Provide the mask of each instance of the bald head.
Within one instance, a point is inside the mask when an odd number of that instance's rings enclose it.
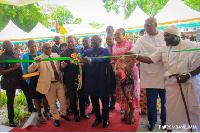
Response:
[[[144,27],[147,33],[147,34],[152,35],[156,35],[158,33],[157,26],[157,19],[153,17],[149,17],[151,18],[147,18],[145,21]]]
[[[60,44],[60,37],[59,36],[55,36],[54,39],[55,44],[58,45]]]
[[[5,52],[12,52],[13,50],[13,45],[9,40],[5,40],[3,43],[3,47],[5,50]]]
[[[157,23],[157,19],[153,17],[150,17],[146,19],[145,22],[146,23]]]
[[[100,36],[96,35],[95,35],[93,36],[92,36],[91,40],[91,44],[94,49],[95,49],[99,48],[101,44],[101,40]]]
[[[114,29],[111,25],[107,27],[106,30],[107,34],[113,34],[114,30]]]
[[[42,50],[44,54],[45,53],[47,55],[51,55],[52,49],[50,43],[45,42],[42,46]]]

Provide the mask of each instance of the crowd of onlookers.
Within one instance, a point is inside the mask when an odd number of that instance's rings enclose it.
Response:
[[[0,63],[1,86],[6,92],[8,99],[7,103],[9,124],[13,127],[16,126],[14,122],[14,111],[13,104],[16,89],[22,89],[27,99],[28,108],[30,112],[37,111],[39,120],[42,124],[46,124],[46,120],[54,119],[54,126],[60,127],[60,116],[67,121],[72,121],[68,114],[73,113],[75,122],[80,122],[82,118],[89,119],[88,115],[95,114],[96,118],[92,124],[93,128],[103,121],[102,127],[105,128],[109,126],[109,111],[115,109],[115,103],[118,102],[121,109],[120,113],[125,115],[120,119],[123,121],[129,120],[127,124],[132,125],[135,121],[135,109],[144,113],[148,112],[148,127],[149,131],[153,130],[157,121],[157,100],[159,95],[161,102],[161,124],[163,129],[167,129],[166,124],[172,125],[177,124],[187,124],[187,120],[185,114],[180,117],[178,113],[182,114],[185,112],[179,88],[177,86],[181,83],[182,87],[188,88],[191,92],[187,92],[187,96],[191,97],[191,93],[195,95],[194,100],[196,108],[198,102],[195,90],[192,85],[188,87],[186,82],[195,78],[199,73],[200,68],[198,62],[189,56],[183,57],[187,54],[179,52],[171,54],[170,50],[178,51],[189,49],[188,47],[197,47],[199,46],[189,41],[184,41],[178,27],[174,25],[170,26],[162,31],[157,31],[157,20],[152,17],[145,19],[144,29],[140,32],[135,44],[132,40],[126,38],[125,30],[121,28],[114,30],[113,26],[108,26],[106,30],[106,42],[102,45],[102,38],[98,35],[81,38],[81,44],[75,36],[68,36],[65,43],[61,43],[60,36],[55,36],[53,42],[43,42],[39,46],[34,40],[30,40],[22,47],[13,47],[13,45],[8,39],[3,42],[4,52],[0,55],[0,60],[35,60],[35,62],[9,63]],[[82,58],[80,60],[82,67],[82,81],[77,81],[80,77],[80,70],[78,65],[69,60],[51,60],[51,58],[68,57],[72,57],[74,53],[81,54]],[[199,114],[191,109],[190,112],[192,124],[198,124],[197,119]],[[85,109],[92,103],[92,110],[86,115]],[[145,102],[147,106],[147,111],[143,111],[141,107],[142,102]],[[170,79],[170,74],[178,74],[176,81]],[[23,77],[23,75],[35,72],[37,76]],[[147,100],[140,101],[141,94],[146,96]],[[199,53],[191,52],[190,54],[197,58]],[[189,109],[191,103],[190,99],[186,99]],[[100,105],[99,100],[101,100],[102,106],[102,113],[100,113]],[[41,103],[43,104],[44,112],[41,111]],[[80,89],[77,89],[80,82],[82,82]],[[58,113],[57,100],[60,104]],[[121,55],[135,54],[131,56],[123,56]],[[113,56],[108,58],[101,58],[104,56]],[[141,93],[140,89],[145,91],[147,93]],[[46,58],[49,61],[41,61]],[[162,52],[168,50],[168,53]],[[149,56],[145,56],[148,52]],[[34,99],[34,104],[31,100]]]

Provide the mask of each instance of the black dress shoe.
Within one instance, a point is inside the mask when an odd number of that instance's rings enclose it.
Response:
[[[80,122],[80,120],[79,116],[74,116],[75,122]]]
[[[59,128],[60,124],[59,120],[54,120],[54,124],[57,128],[58,126]]]
[[[95,119],[95,120],[92,125],[92,127],[96,127],[98,124],[102,122],[102,119]]]
[[[129,121],[128,124],[128,125],[132,125],[135,121],[131,121],[133,122]]]
[[[109,127],[107,126],[109,125],[108,120],[104,120],[106,121],[103,121],[103,128]]]
[[[66,121],[70,121],[71,119],[66,115],[62,115],[60,116],[66,120]]]
[[[86,114],[84,114],[82,115],[79,116],[82,117],[85,119],[89,119],[89,116]]]
[[[16,123],[15,125],[14,121],[10,121],[12,122],[8,122],[11,124],[8,126],[12,127],[16,127]]]
[[[161,125],[163,130],[167,130],[166,122],[161,122]]]
[[[94,114],[94,110],[92,110],[87,114],[89,115]]]
[[[149,132],[150,131],[151,131],[155,128],[155,124],[152,123],[148,125]]]

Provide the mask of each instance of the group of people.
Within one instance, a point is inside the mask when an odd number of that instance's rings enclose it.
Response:
[[[13,105],[15,90],[19,88],[23,90],[27,99],[28,106],[30,110],[34,109],[31,99],[34,99],[34,104],[38,113],[39,119],[42,124],[46,123],[43,114],[47,120],[51,119],[48,109],[49,106],[56,127],[60,127],[60,116],[67,121],[71,120],[68,116],[66,110],[66,92],[70,102],[70,107],[74,115],[74,120],[80,123],[80,118],[89,119],[89,117],[85,112],[85,107],[88,102],[90,97],[93,109],[90,114],[95,113],[96,118],[92,124],[93,128],[103,121],[103,129],[109,126],[109,110],[115,109],[115,102],[119,103],[121,111],[125,115],[120,119],[123,121],[129,120],[127,124],[132,125],[135,121],[135,109],[140,110],[140,87],[146,89],[148,116],[148,127],[149,131],[153,130],[157,121],[157,99],[159,94],[161,101],[161,125],[169,131],[173,131],[166,125],[180,125],[184,124],[188,125],[190,120],[192,125],[196,125],[196,130],[199,131],[200,117],[199,101],[200,79],[199,75],[200,71],[200,52],[194,51],[183,52],[183,50],[192,49],[199,49],[200,45],[187,41],[180,40],[180,30],[174,25],[172,25],[162,31],[157,31],[157,22],[156,18],[151,17],[146,19],[144,24],[145,34],[137,40],[135,45],[132,41],[125,40],[125,30],[121,27],[114,32],[113,26],[108,26],[106,40],[106,48],[101,47],[101,37],[94,34],[91,38],[87,37],[82,38],[83,47],[76,46],[76,38],[72,36],[68,36],[65,44],[60,45],[59,36],[54,36],[55,45],[53,46],[46,42],[42,46],[42,53],[37,51],[36,43],[32,40],[28,41],[29,52],[23,55],[22,59],[27,60],[36,60],[36,62],[23,62],[23,72],[20,63],[0,63],[0,75],[2,75],[1,83],[2,89],[5,89],[8,99],[7,105],[8,111],[8,118],[11,126],[15,126],[14,120],[14,112]],[[47,61],[41,61],[42,59],[64,57],[70,57],[74,53],[80,53],[82,56],[81,60],[82,66],[82,88],[78,90],[77,80],[79,73],[79,66],[72,63],[68,60],[58,61],[59,60]],[[18,53],[13,50],[13,46],[11,42],[7,40],[3,42],[4,51],[0,57],[1,60],[15,59],[19,59]],[[31,72],[39,72],[38,76],[27,78],[22,78],[23,74],[33,73]],[[42,116],[39,99],[43,99],[44,111]],[[57,109],[56,102],[57,98],[60,104],[60,115]],[[140,72],[136,64],[136,60],[140,61]],[[95,57],[102,57],[104,56],[115,56],[111,58],[92,58]],[[102,115],[100,112],[100,106],[99,99],[101,100],[102,106]],[[140,55],[149,52],[148,56]],[[186,109],[182,99],[186,101]],[[189,121],[186,114],[189,113]],[[178,52],[169,52],[171,51],[180,51]]]

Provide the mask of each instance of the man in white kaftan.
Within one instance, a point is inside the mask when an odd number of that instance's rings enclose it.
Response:
[[[200,44],[193,43],[189,41],[185,41],[180,39],[180,32],[178,28],[174,24],[165,29],[164,30],[164,37],[166,44],[160,48],[154,53],[148,57],[140,56],[136,56],[136,59],[142,62],[147,63],[155,63],[162,60],[165,68],[164,73],[166,93],[166,107],[167,127],[169,131],[174,129],[172,126],[176,127],[185,124],[187,129],[189,127],[186,112],[183,101],[179,85],[177,82],[176,77],[169,78],[170,75],[175,74],[179,74],[180,78],[178,82],[181,83],[187,106],[192,127],[198,131],[200,131],[200,105],[199,107],[200,99],[200,74],[199,76],[200,70],[200,51],[174,52],[171,51],[178,51],[192,49],[200,49]]]
[[[182,75],[187,74],[192,71],[197,69],[200,65],[200,52],[198,51],[182,52],[170,52],[169,55],[169,60],[167,59],[168,57],[168,53],[158,53],[168,51],[170,46],[165,45],[158,50],[153,54],[148,57],[154,62],[154,63],[160,60],[162,60],[166,69],[165,73],[164,74],[165,79],[166,97],[166,111],[167,125],[180,125],[184,124],[188,125],[188,122],[185,109],[180,90],[180,88],[176,80],[176,77],[173,77],[169,78],[169,76],[173,74],[177,74]],[[186,82],[181,84],[188,108],[189,114],[191,120],[191,124],[194,125],[200,125],[200,110],[199,106],[200,100],[200,75],[197,75],[192,77]],[[195,49],[200,48],[200,45],[187,41],[181,40],[178,46],[172,46],[172,49],[169,51],[177,51],[191,49]],[[180,54],[179,58],[177,58],[179,53]],[[173,69],[174,71],[175,72],[171,73]],[[168,65],[168,69],[167,71],[167,67]],[[177,70],[176,68],[177,65]]]
[[[146,88],[147,103],[148,115],[148,120],[149,122],[148,127],[149,131],[152,131],[155,127],[155,125],[157,121],[157,102],[158,94],[159,94],[161,101],[161,124],[162,126],[166,125],[166,111],[165,107],[166,97],[166,92],[164,84],[163,67],[163,62],[161,61],[157,61],[156,63],[152,64],[148,64],[140,62],[140,72],[141,88]],[[137,40],[135,45],[131,51],[137,54],[149,53],[149,55],[153,53],[163,45],[165,45],[164,36],[164,32],[162,31],[158,31],[157,28],[157,22],[156,18],[150,17],[145,20],[144,29],[145,27],[146,33],[143,37],[142,37]]]

